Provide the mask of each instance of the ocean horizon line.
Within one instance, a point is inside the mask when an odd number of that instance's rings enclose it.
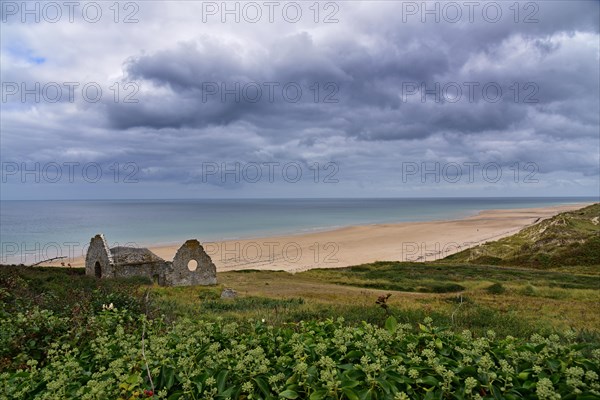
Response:
[[[187,201],[232,200],[422,200],[440,200],[457,199],[474,200],[497,199],[595,199],[600,201],[600,196],[588,195],[590,196],[438,196],[398,197],[234,197],[196,198],[86,198],[76,199],[72,198],[64,199],[0,199],[0,202],[9,201],[29,201],[34,202],[57,201],[71,201],[75,202],[88,201]]]

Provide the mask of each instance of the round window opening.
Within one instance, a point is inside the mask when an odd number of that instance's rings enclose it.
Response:
[[[196,270],[198,266],[198,262],[195,260],[193,259],[188,262],[187,267],[190,271],[194,271]]]

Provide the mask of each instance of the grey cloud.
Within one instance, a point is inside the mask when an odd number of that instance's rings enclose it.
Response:
[[[254,31],[251,26],[235,24],[208,29],[186,21],[174,41],[162,41],[154,48],[149,37],[147,49],[122,54],[123,65],[111,65],[106,80],[138,81],[141,86],[138,103],[114,102],[107,98],[97,105],[81,104],[11,104],[10,115],[2,121],[3,157],[48,159],[67,150],[78,157],[109,163],[112,158],[139,162],[141,177],[153,182],[181,182],[188,186],[198,185],[198,170],[204,162],[241,161],[289,161],[334,160],[344,167],[339,175],[360,185],[395,182],[398,162],[423,160],[500,162],[509,166],[515,161],[539,163],[544,174],[578,174],[583,177],[598,176],[599,102],[598,30],[599,6],[597,2],[539,2],[538,24],[515,23],[508,16],[499,23],[421,23],[413,18],[404,24],[399,13],[400,1],[341,5],[340,23],[325,27],[306,25],[263,27]],[[504,96],[496,104],[485,100],[477,90],[474,101],[443,101],[436,103],[430,95],[424,103],[418,92],[403,102],[403,83],[424,83],[430,88],[452,82],[499,83]],[[206,94],[206,82],[224,83],[231,88],[235,83],[296,82],[302,85],[303,97],[296,103],[282,99],[279,86],[274,103],[267,101],[263,86],[263,98],[256,103]],[[5,75],[15,80],[34,80],[38,70],[50,78],[55,71],[45,65],[23,70],[11,66]],[[327,82],[336,84],[335,102],[323,103]],[[536,84],[535,102],[525,103],[522,98],[529,93],[522,86],[528,83]],[[160,7],[147,7],[145,18],[161,18]],[[319,82],[320,100],[315,104],[310,86]],[[518,83],[521,98],[515,103],[511,86]],[[238,185],[222,185],[216,180],[212,185],[235,190]],[[124,75],[114,79],[115,71],[122,70]]]

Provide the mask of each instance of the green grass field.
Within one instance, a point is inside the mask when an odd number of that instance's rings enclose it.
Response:
[[[382,322],[386,315],[374,304],[379,295],[391,293],[389,301],[390,311],[400,320],[410,323],[416,323],[429,314],[437,324],[482,332],[491,328],[504,335],[526,336],[536,332],[545,333],[573,328],[587,335],[597,336],[600,323],[600,282],[597,276],[512,268],[472,266],[447,266],[392,262],[378,263],[341,269],[317,269],[293,275],[283,272],[253,271],[219,273],[219,288],[154,288],[153,292],[157,298],[170,304],[173,309],[185,310],[190,316],[208,318],[216,316],[229,319],[264,318],[276,324],[302,319],[342,317],[356,323],[363,320],[375,323]],[[241,297],[227,302],[219,299],[220,290],[225,287],[234,288]]]

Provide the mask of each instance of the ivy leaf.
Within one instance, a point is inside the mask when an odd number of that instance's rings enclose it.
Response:
[[[267,396],[270,395],[270,388],[268,384],[265,380],[264,378],[254,378],[254,380],[259,388],[263,393],[263,394]]]
[[[351,389],[349,388],[342,388],[342,391],[346,397],[350,400],[360,400],[358,394]]]
[[[168,400],[176,400],[183,396],[183,392],[179,391],[176,392],[172,394],[168,397]]]
[[[279,394],[279,396],[288,399],[296,399],[299,397],[298,393],[292,390],[285,390]],[[312,396],[311,397],[312,399]]]
[[[315,392],[310,396],[310,400],[320,400],[324,399],[327,393],[328,392],[324,390],[320,390]]]
[[[353,388],[359,385],[360,383],[359,381],[353,380],[342,380],[341,382],[341,386],[343,389],[346,388]]]
[[[221,371],[218,375],[216,381],[217,381],[217,385],[218,393],[222,393],[225,389],[225,386],[229,371],[225,370],[226,371]]]
[[[432,376],[426,376],[422,378],[422,382],[427,385],[434,387],[438,385],[439,384],[439,380]]]
[[[395,332],[397,328],[397,321],[393,316],[389,316],[385,322],[385,329],[391,333],[395,333]]]

